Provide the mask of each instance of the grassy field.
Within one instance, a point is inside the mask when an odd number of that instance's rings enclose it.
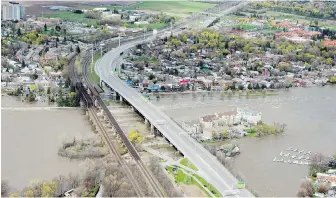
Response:
[[[185,158],[179,163],[187,167],[196,171],[198,171],[197,167],[188,160],[188,158]]]
[[[73,13],[70,11],[55,11],[54,13],[44,14],[43,17],[46,18],[60,18],[60,19],[74,22],[78,22],[85,23],[89,25],[96,25],[96,20],[94,19],[89,19],[84,17],[84,14],[79,14]]]
[[[90,69],[94,72],[90,73],[90,76],[93,83],[99,83],[100,78],[99,77],[96,73],[94,69],[95,62],[100,58],[100,54],[96,54],[94,57],[93,65],[91,62],[90,67]]]
[[[205,3],[200,2],[180,1],[143,1],[145,2],[139,4],[138,8],[142,10],[147,10],[160,11],[170,13],[183,14],[187,14],[190,12],[201,12],[209,8],[211,8],[215,6],[215,4]]]
[[[222,197],[222,196],[217,189],[210,184],[203,178],[200,176],[196,174],[192,174],[192,176],[187,175],[181,170],[180,169],[182,168],[178,168],[176,172],[178,173],[176,174],[174,174],[173,167],[171,166],[167,166],[169,173],[174,176],[176,184],[177,183],[182,183],[190,185],[196,185],[201,189],[210,197],[212,197],[208,192],[203,189],[203,186],[214,192],[214,196],[218,197]],[[193,177],[197,178],[203,185],[202,187]],[[187,170],[186,172],[188,172]]]

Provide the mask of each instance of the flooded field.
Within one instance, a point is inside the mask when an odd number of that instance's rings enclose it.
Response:
[[[234,166],[235,170],[242,176],[249,186],[256,190],[262,196],[295,196],[301,179],[308,174],[308,166],[272,162],[274,157],[279,158],[279,153],[290,147],[301,149],[314,152],[320,152],[330,155],[336,152],[336,101],[336,86],[327,86],[325,87],[297,88],[281,91],[275,96],[255,97],[251,98],[241,97],[235,97],[229,98],[218,93],[179,94],[167,95],[160,95],[160,99],[151,100],[151,102],[161,108],[170,116],[174,119],[179,122],[190,120],[197,120],[199,116],[216,112],[221,112],[231,110],[237,107],[247,107],[262,112],[262,116],[263,122],[270,124],[274,122],[284,123],[287,125],[285,134],[258,138],[247,138],[233,141],[240,145],[242,153],[236,158]]]
[[[64,139],[76,137],[87,137],[92,135],[91,127],[83,115],[81,109],[63,109],[29,110],[29,107],[44,106],[48,104],[39,104],[31,105],[17,101],[13,98],[5,95],[1,100],[3,108],[1,114],[1,138],[1,151],[2,161],[1,165],[2,179],[8,180],[10,186],[16,188],[12,190],[19,190],[28,185],[32,182],[42,180],[51,180],[52,178],[61,174],[68,175],[70,172],[75,173],[81,170],[80,168],[81,161],[74,160],[70,161],[57,155],[58,149]],[[27,107],[27,110],[12,110],[7,107]]]

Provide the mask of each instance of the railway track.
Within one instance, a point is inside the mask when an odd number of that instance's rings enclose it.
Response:
[[[86,58],[84,61],[84,67],[83,69],[84,73],[83,78],[88,87],[96,97],[98,103],[106,114],[112,125],[114,129],[118,134],[132,157],[135,161],[139,169],[145,178],[148,183],[151,187],[154,194],[159,197],[165,197],[166,195],[165,191],[163,189],[156,179],[151,173],[141,160],[140,156],[131,142],[130,142],[125,134],[120,127],[116,120],[111,113],[101,98],[96,90],[92,85],[88,77],[87,70],[88,72],[88,67],[90,64],[90,58]]]
[[[119,164],[123,167],[126,173],[128,179],[131,184],[134,188],[135,191],[138,196],[143,197],[145,196],[140,187],[137,181],[134,177],[131,171],[125,161],[121,156],[118,150],[113,142],[109,136],[105,128],[102,124],[98,117],[96,112],[92,105],[92,102],[88,102],[92,100],[87,92],[82,85],[78,85],[82,80],[80,76],[75,70],[74,64],[75,58],[74,56],[74,58],[70,60],[69,65],[70,69],[69,71],[72,78],[72,82],[77,85],[76,88],[80,90],[79,91],[83,99],[87,106],[89,113],[96,124],[96,125],[100,130],[101,134],[109,148],[116,158],[118,163]]]

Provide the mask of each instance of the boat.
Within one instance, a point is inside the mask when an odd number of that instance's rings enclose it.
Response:
[[[304,158],[307,160],[308,160],[311,158],[309,157]]]
[[[309,165],[309,162],[304,162],[305,165]]]
[[[292,155],[291,158],[293,159],[297,157],[296,155]]]
[[[296,160],[292,162],[294,163],[292,164],[298,164],[298,161]]]
[[[311,154],[311,151],[308,151],[308,154]]]
[[[301,156],[297,158],[299,159],[299,160],[304,158],[304,156]]]
[[[285,157],[291,156],[290,155],[292,154],[288,153],[283,155]]]
[[[276,156],[273,160],[274,163],[276,160]]]
[[[297,150],[299,149],[296,149],[292,151],[296,152],[299,151]]]
[[[283,162],[285,160],[283,159],[279,160],[276,161],[278,162]]]
[[[281,150],[280,156],[283,156],[283,154]]]
[[[286,151],[291,151],[292,149],[292,147],[290,147],[286,149],[288,150]]]
[[[301,161],[297,164],[302,165],[304,165],[304,163],[305,162]]]
[[[301,151],[298,152],[300,153],[305,152],[303,151],[305,150],[301,150]]]

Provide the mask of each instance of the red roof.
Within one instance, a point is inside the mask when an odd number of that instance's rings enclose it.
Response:
[[[336,45],[336,40],[324,40],[324,46],[331,46]]]

